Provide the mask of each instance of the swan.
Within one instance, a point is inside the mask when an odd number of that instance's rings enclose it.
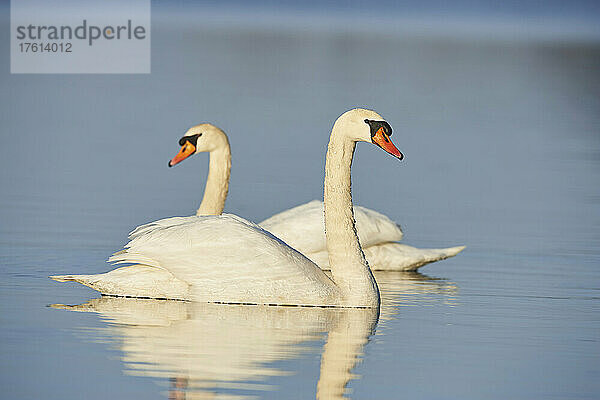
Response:
[[[191,155],[204,152],[209,152],[209,171],[205,187],[203,199],[196,213],[197,216],[208,215],[219,215],[223,212],[228,191],[231,167],[231,152],[228,138],[224,131],[217,127],[211,124],[206,123],[197,125],[189,129],[178,142],[182,146],[180,151],[173,159],[169,161],[168,166],[172,167]],[[171,219],[165,219],[161,221],[167,221]]]
[[[116,269],[105,274],[51,276],[56,282],[76,281],[107,295],[160,298],[222,303],[379,308],[380,301],[378,287],[361,248],[354,221],[351,192],[351,165],[356,143],[361,141],[374,143],[401,161],[403,155],[390,140],[392,128],[375,110],[353,109],[342,114],[335,122],[331,131],[326,157],[324,191],[324,210],[327,246],[331,278],[309,259],[266,230],[240,217],[229,214],[182,218],[178,224],[153,223],[134,234],[123,250],[110,257],[109,261],[116,264],[125,263],[136,265]]]
[[[414,271],[426,264],[454,256],[466,247],[461,246],[439,249],[421,249],[398,243],[403,237],[403,233],[399,225],[386,216],[373,210],[359,206],[354,206],[354,215],[359,239],[367,260],[372,270],[405,271]],[[170,168],[194,154],[209,151],[209,171],[203,199],[195,215],[220,215],[223,211],[227,196],[231,165],[231,153],[228,138],[224,131],[212,124],[204,123],[190,128],[180,140],[181,150],[169,163]],[[312,260],[323,270],[330,270],[326,245],[323,215],[325,206],[322,201],[314,200],[277,214],[259,223],[261,227],[270,232]],[[141,226],[130,234],[134,235],[154,227],[158,222],[163,226],[180,224],[183,220],[179,217],[174,217]]]

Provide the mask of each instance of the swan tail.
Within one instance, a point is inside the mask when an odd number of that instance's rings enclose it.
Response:
[[[132,266],[121,267],[106,273],[91,275],[61,275],[49,276],[52,279],[59,282],[76,282],[95,290],[104,295],[115,296],[185,300],[189,298],[188,294],[189,286],[187,283],[176,278],[166,270],[146,265],[130,265]]]
[[[439,249],[440,253],[442,253],[443,258],[439,258],[441,259],[439,260],[449,258],[455,256],[461,252],[467,247],[463,245],[461,246],[456,246],[447,248]]]
[[[82,284],[91,288],[98,291],[103,292],[98,287],[98,282],[101,281],[100,275],[56,275],[52,276],[49,276],[49,278],[55,281],[60,282],[76,282]]]
[[[370,265],[373,270],[402,271],[416,271],[423,266],[434,262],[443,260],[455,256],[467,247],[465,246],[459,246],[437,249],[422,249],[398,243],[387,243],[382,245],[372,246],[364,249],[365,255]]]
[[[466,246],[455,246],[453,247],[437,249],[422,249],[425,253],[424,259],[422,264],[418,266],[414,269],[408,271],[414,271],[418,268],[427,264],[453,257],[460,253],[460,252],[466,248]]]

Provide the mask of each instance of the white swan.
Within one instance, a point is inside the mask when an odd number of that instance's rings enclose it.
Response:
[[[359,239],[369,265],[374,270],[403,271],[414,271],[426,264],[454,256],[466,247],[462,246],[439,249],[421,249],[399,243],[403,236],[400,226],[386,216],[373,210],[354,205],[354,213]],[[213,124],[200,124],[189,129],[180,140],[181,151],[169,162],[169,166],[174,166],[191,155],[203,152],[209,152],[209,172],[202,202],[195,215],[220,215],[223,211],[227,195],[231,164],[231,155],[229,142],[225,133]],[[323,202],[315,200],[279,213],[258,224],[312,260],[322,269],[329,270],[329,264],[326,246],[323,212]],[[164,227],[181,223],[181,216],[161,220],[149,225],[143,225],[132,232],[133,236],[159,223]]]
[[[201,124],[190,128],[180,140],[181,150],[168,164],[170,168],[193,154],[204,152],[209,152],[209,171],[206,183],[203,199],[196,213],[197,216],[206,215],[218,215],[222,214],[227,196],[228,190],[231,166],[231,154],[229,142],[226,134],[219,128],[211,124]],[[164,219],[163,221],[167,221],[171,219]]]
[[[234,215],[210,216],[182,218],[177,225],[150,224],[136,233],[122,251],[113,255],[108,261],[119,263],[139,264],[121,268],[100,275],[67,275],[50,277],[58,281],[76,281],[108,295],[143,297],[159,297],[208,302],[355,307],[378,307],[380,302],[378,287],[360,246],[354,221],[351,193],[351,164],[357,141],[372,142],[401,160],[403,156],[390,141],[391,127],[378,113],[369,110],[355,109],[342,114],[336,121],[331,132],[326,159],[324,192],[326,239],[332,278],[328,277],[317,265],[273,235],[254,224]]]

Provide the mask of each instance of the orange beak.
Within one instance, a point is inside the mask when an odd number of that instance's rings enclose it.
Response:
[[[188,141],[186,141],[179,152],[173,159],[169,161],[168,166],[171,167],[179,163],[191,155],[195,153],[196,149],[195,146]]]
[[[377,145],[390,154],[396,157],[401,160],[403,159],[403,155],[395,146],[391,141],[388,135],[387,135],[384,130],[382,126],[372,138],[372,142]]]

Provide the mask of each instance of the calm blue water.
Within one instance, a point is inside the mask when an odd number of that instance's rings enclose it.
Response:
[[[592,399],[600,397],[600,43],[465,40],[430,36],[275,29],[239,28],[202,23],[182,25],[156,20],[152,30],[152,75],[9,75],[7,61],[1,71],[0,116],[2,135],[0,150],[0,324],[0,381],[5,399],[126,398],[305,398],[346,396],[353,398],[492,399]],[[393,125],[395,143],[407,157],[401,163],[370,145],[359,145],[353,167],[353,191],[355,202],[382,212],[404,225],[406,243],[420,247],[469,246],[460,256],[422,268],[423,275],[377,274],[384,301],[379,319],[370,312],[217,306],[172,302],[101,299],[88,288],[49,281],[48,274],[101,273],[111,268],[103,261],[125,243],[126,235],[134,226],[166,216],[192,214],[199,203],[207,170],[207,158],[199,155],[170,170],[165,164],[178,151],[177,140],[190,125],[206,121],[219,125],[229,134],[234,158],[227,210],[257,222],[282,210],[321,196],[324,153],[331,124],[340,113],[358,105],[375,109]],[[8,40],[0,41],[0,51],[8,55]],[[66,304],[74,307],[50,308],[49,304]]]

